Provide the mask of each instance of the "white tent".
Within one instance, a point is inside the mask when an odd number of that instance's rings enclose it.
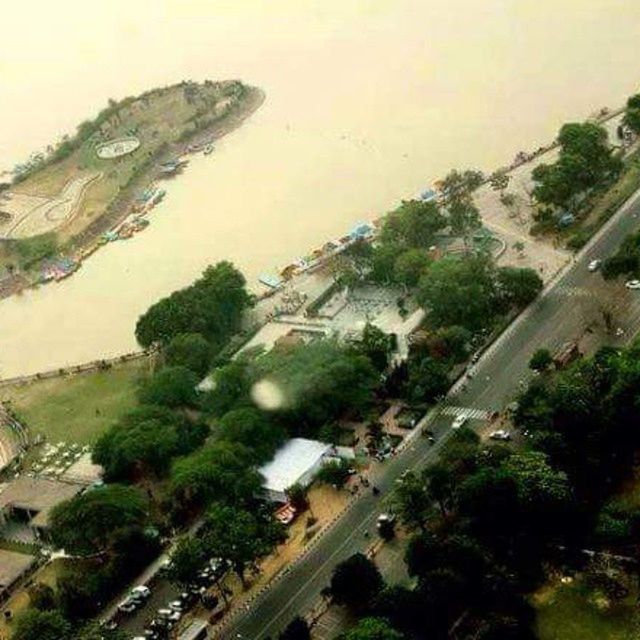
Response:
[[[290,440],[281,447],[270,462],[262,466],[259,471],[265,480],[263,485],[269,499],[275,502],[287,502],[286,490],[296,483],[305,487],[309,485],[323,464],[324,457],[332,451],[332,446],[321,442],[300,438],[295,438]]]

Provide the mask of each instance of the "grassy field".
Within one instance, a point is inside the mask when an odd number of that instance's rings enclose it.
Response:
[[[537,623],[537,633],[540,640],[635,640],[640,637],[640,620],[634,602],[636,596],[610,607],[601,606],[595,594],[578,582],[566,585],[556,582],[550,583],[538,591],[533,598],[538,612]]]
[[[150,370],[149,360],[139,360],[117,365],[105,371],[63,377],[0,389],[0,399],[11,401],[14,408],[25,422],[33,435],[42,434],[51,442],[63,441],[90,444],[116,420],[135,406],[137,381]]]

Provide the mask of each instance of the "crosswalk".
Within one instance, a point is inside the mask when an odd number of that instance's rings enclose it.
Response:
[[[593,296],[593,292],[581,287],[561,286],[557,286],[552,290],[551,294],[564,297],[589,297]]]
[[[440,415],[456,417],[461,416],[471,419],[480,420],[486,420],[490,417],[491,413],[490,411],[484,409],[469,407],[446,406],[441,409]]]

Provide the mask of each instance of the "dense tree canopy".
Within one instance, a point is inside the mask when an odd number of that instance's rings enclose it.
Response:
[[[276,450],[284,441],[286,437],[286,433],[281,425],[273,422],[268,415],[252,407],[245,407],[230,411],[221,418],[216,433],[217,437],[221,440],[238,443],[252,449],[255,455],[255,462],[260,463],[265,462],[271,459]]]
[[[163,475],[168,469],[173,457],[186,454],[202,445],[209,432],[207,425],[203,423],[193,423],[182,415],[177,414],[163,407],[149,406],[141,406],[126,415],[99,438],[93,450],[93,460],[104,467],[107,480],[119,480],[131,478],[138,473],[152,472],[157,475]]]
[[[187,368],[193,372],[199,379],[205,376],[209,369],[210,358],[211,354],[211,347],[208,341],[199,333],[185,333],[174,336],[167,346],[165,351],[166,361],[169,366],[182,366]]]
[[[340,637],[340,640],[403,640],[403,635],[390,626],[386,620],[380,618],[368,617],[360,620],[357,625],[352,628]]]
[[[532,176],[535,183],[533,194],[540,203],[562,207],[568,207],[575,196],[596,185],[604,179],[620,170],[621,162],[613,156],[608,143],[606,129],[594,123],[567,123],[561,128],[558,138],[560,149],[559,159],[553,164],[542,164],[533,169]]]
[[[243,583],[245,583],[245,570],[259,558],[269,553],[277,543],[282,542],[286,537],[285,531],[281,524],[273,519],[259,508],[251,511],[227,504],[213,504],[208,512],[205,527],[205,545],[210,555],[227,560]]]
[[[142,346],[147,347],[156,342],[167,344],[177,335],[188,333],[199,333],[210,342],[213,348],[219,348],[224,345],[231,335],[238,331],[244,311],[250,303],[250,298],[245,288],[245,278],[228,262],[221,262],[207,268],[202,276],[191,285],[174,293],[151,306],[149,310],[139,318],[136,328],[136,338]]]
[[[178,503],[182,505],[202,505],[215,500],[223,500],[240,505],[250,503],[261,490],[261,478],[253,466],[255,458],[254,451],[240,444],[226,441],[215,441],[174,462],[171,479],[173,491]]]
[[[36,609],[28,609],[15,618],[11,637],[17,640],[70,640],[71,636],[71,626],[59,611],[55,610],[49,611],[40,611]]]
[[[54,544],[72,554],[87,555],[105,551],[116,539],[117,533],[126,527],[141,526],[146,522],[148,515],[148,504],[143,494],[136,488],[115,484],[110,484],[86,492],[55,507],[50,514],[50,534]]]
[[[164,406],[172,408],[194,406],[197,398],[196,386],[199,380],[195,373],[184,366],[164,367],[147,379],[143,380],[138,393],[140,401],[144,404]]]
[[[405,249],[423,249],[428,247],[432,244],[436,232],[445,227],[447,223],[446,217],[442,213],[434,202],[425,202],[417,200],[405,201],[396,209],[388,214],[380,233],[380,242],[385,245],[399,246]]]
[[[252,369],[252,380],[256,383],[266,380],[278,391],[281,400],[273,415],[285,422],[293,432],[305,433],[339,417],[347,410],[356,414],[364,409],[371,401],[372,392],[378,381],[378,376],[368,357],[361,355],[333,340],[325,339],[306,344],[301,344],[285,350],[274,350],[256,360]]]
[[[376,565],[362,554],[356,553],[335,567],[331,580],[330,588],[334,601],[339,604],[343,604],[356,611],[362,611],[367,609],[381,590],[384,582]]]
[[[632,96],[627,100],[627,104],[624,116],[624,123],[637,134],[640,134],[640,93]]]

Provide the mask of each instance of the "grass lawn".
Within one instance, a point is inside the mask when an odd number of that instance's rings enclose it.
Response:
[[[11,401],[14,408],[30,429],[32,436],[42,434],[51,442],[63,441],[90,444],[116,420],[135,406],[137,380],[149,371],[150,364],[148,360],[138,360],[117,365],[105,371],[68,376],[0,389],[0,399]]]
[[[639,636],[640,620],[634,604],[635,596],[610,607],[599,606],[596,595],[577,581],[566,586],[557,581],[550,583],[538,591],[534,596],[534,604],[538,610],[537,623],[537,633],[540,640],[636,640]]]

